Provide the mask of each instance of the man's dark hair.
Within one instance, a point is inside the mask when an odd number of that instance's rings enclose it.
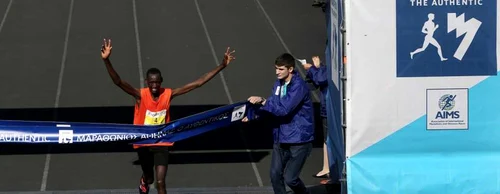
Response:
[[[291,54],[287,53],[284,53],[282,54],[276,58],[275,63],[275,65],[280,66],[284,66],[288,68],[289,68],[293,67],[295,70],[295,60],[293,56]]]
[[[147,77],[152,74],[156,74],[160,76],[160,78],[162,78],[161,71],[157,68],[151,68],[147,70],[146,75]]]

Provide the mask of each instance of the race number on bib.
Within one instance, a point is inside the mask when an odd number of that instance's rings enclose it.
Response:
[[[165,123],[166,111],[167,110],[164,110],[156,112],[151,111],[147,110],[146,113],[144,121],[144,125],[156,125],[163,124]]]

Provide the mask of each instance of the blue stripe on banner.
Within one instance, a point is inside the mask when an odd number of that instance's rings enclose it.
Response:
[[[500,84],[500,76],[491,76],[469,89],[469,130],[426,130],[426,115],[423,116],[354,156],[348,159],[347,165],[348,175],[349,193],[437,193],[441,194],[450,193],[498,193],[500,189],[499,184],[500,176],[498,172],[500,160],[500,129],[500,115],[498,111],[500,107],[500,90],[497,89]]]
[[[130,142],[134,144],[148,144],[162,142],[174,142],[179,141],[213,130],[231,125],[235,122],[238,122],[250,112],[251,108],[247,102],[241,102],[224,106],[170,122],[168,124],[152,126],[144,126],[128,124],[87,123],[75,122],[58,122],[36,121],[18,121],[0,120],[0,143],[56,144],[88,143],[103,142]]]

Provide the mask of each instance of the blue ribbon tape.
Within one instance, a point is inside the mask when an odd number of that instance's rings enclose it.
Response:
[[[172,121],[166,124],[152,126],[125,124],[92,123],[72,122],[23,121],[0,120],[0,143],[57,144],[87,143],[106,142],[130,142],[134,144],[147,144],[163,142],[174,142],[182,140],[216,129],[224,127],[240,122],[249,112],[253,112],[251,106],[246,101],[224,106],[193,115]]]

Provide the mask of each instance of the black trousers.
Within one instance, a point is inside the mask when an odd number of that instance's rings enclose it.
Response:
[[[310,141],[309,143],[297,144],[274,144],[273,149],[270,174],[272,186],[275,194],[286,194],[286,189],[285,184],[289,186],[293,190],[295,194],[305,194],[309,193],[304,183],[299,177],[303,167],[312,150],[312,144]]]

